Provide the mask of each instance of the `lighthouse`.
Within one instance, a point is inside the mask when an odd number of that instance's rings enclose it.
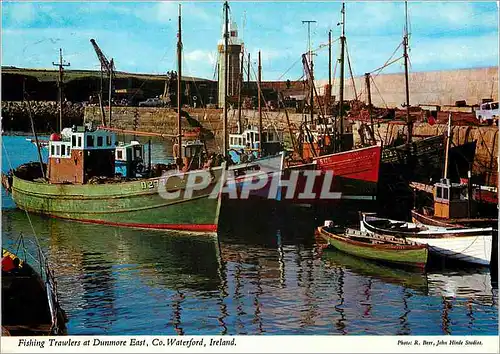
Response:
[[[243,50],[243,42],[239,39],[237,26],[235,22],[229,22],[228,29],[229,34],[227,50],[228,52],[228,91],[226,95],[225,88],[225,63],[224,40],[224,27],[223,25],[222,38],[218,43],[218,104],[219,108],[224,107],[226,96],[233,96],[238,95],[238,83],[240,79],[240,55]]]

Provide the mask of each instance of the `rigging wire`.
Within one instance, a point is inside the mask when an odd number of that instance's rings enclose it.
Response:
[[[44,260],[48,264],[49,262],[41,252],[41,248],[42,249],[40,244],[34,227],[30,216],[27,210],[24,210],[27,217],[33,233],[34,238],[38,247],[40,256],[40,261]],[[2,142],[3,150],[7,158],[8,163],[11,170],[14,171],[14,170],[13,166],[9,157],[8,151],[5,146],[4,141],[2,138]]]
[[[371,74],[375,73],[378,69],[378,72],[374,75],[377,76],[378,76],[382,70],[383,69],[389,65],[391,65],[389,64],[388,64],[400,48],[402,45],[403,43],[402,40],[392,54],[384,64],[383,66],[372,71],[369,73]],[[401,56],[401,57],[396,60],[398,60],[402,58],[404,56]],[[394,63],[396,61],[392,61],[391,64]]]
[[[210,116],[208,116],[206,104],[204,104],[202,96],[197,84],[193,76],[190,76],[194,85],[195,89],[197,93],[200,98],[200,103],[202,104],[204,117],[208,118]],[[210,129],[208,130],[212,131],[216,131],[210,118],[205,122],[207,122]],[[190,72],[190,68],[188,64],[187,65],[187,61],[183,56],[183,64],[187,72]],[[215,143],[215,145],[219,150],[221,147],[217,139],[214,139]],[[220,126],[221,122],[219,118],[217,125]],[[203,126],[199,120],[198,119],[198,123]]]
[[[380,92],[380,89],[379,91],[378,87],[375,82],[373,76],[370,76],[372,82],[376,90],[383,102],[386,109],[388,109],[388,106]]]
[[[334,86],[335,84],[335,82],[336,72],[338,64],[338,60],[335,60],[335,64],[333,73],[332,78],[332,91]]]
[[[352,70],[350,58],[348,50],[347,40],[345,40],[345,44],[347,59],[349,69],[354,92],[354,96],[357,101],[358,97],[356,90],[355,82],[353,72]]]
[[[214,71],[212,79],[215,81],[216,78],[218,74],[218,68],[219,70],[218,64],[220,60],[221,53],[218,50],[217,52],[217,58],[214,64]]]
[[[260,92],[261,99],[263,100],[266,111],[263,112],[263,115],[266,119],[266,121],[276,128],[276,124],[275,121],[277,120],[271,120],[268,115],[267,112],[271,111],[270,108],[268,101],[265,99],[263,91],[261,85],[260,86],[258,80],[257,83],[257,87]],[[251,63],[250,68],[254,75],[254,77],[257,77],[257,74],[253,65]]]
[[[300,57],[283,73],[277,80],[278,81],[280,81],[294,66],[301,61],[302,58]]]
[[[371,74],[377,71],[381,72],[383,69],[404,58],[404,56],[401,56],[395,59],[390,62],[387,63],[380,67],[376,69],[369,73]],[[378,76],[378,72],[377,74],[374,76]],[[371,76],[373,76],[372,74]]]

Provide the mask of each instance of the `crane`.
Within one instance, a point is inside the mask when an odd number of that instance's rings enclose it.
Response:
[[[101,109],[102,117],[102,122],[105,127],[106,123],[104,109],[102,101],[103,99],[103,74],[105,71],[108,76],[109,80],[109,126],[111,126],[111,115],[112,85],[115,70],[113,58],[109,61],[103,53],[98,45],[94,39],[89,39],[93,47],[100,62],[101,66],[101,81],[99,97],[99,101]]]

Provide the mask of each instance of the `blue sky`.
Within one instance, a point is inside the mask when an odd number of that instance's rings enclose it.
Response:
[[[163,73],[176,68],[177,2],[7,2],[2,3],[2,65],[35,68],[53,68],[52,62],[57,61],[59,48],[63,48],[64,58],[71,63],[71,69],[99,69],[99,63],[89,40],[94,37],[105,55],[114,58],[117,70],[144,73]],[[410,24],[410,71],[424,71],[493,66],[498,65],[498,8],[496,2],[410,2],[408,3]],[[317,20],[311,27],[313,48],[327,42],[328,30],[332,29],[334,40],[340,36],[340,16],[341,2],[256,2],[230,1],[232,19],[238,24],[247,51],[256,59],[258,49],[262,52],[264,80],[290,79],[295,80],[301,77],[300,55],[307,50],[307,29],[301,20]],[[404,2],[351,2],[346,3],[346,34],[349,53],[354,74],[361,75],[382,66],[391,56],[402,40],[404,20]],[[212,79],[214,75],[218,41],[221,37],[223,22],[222,1],[199,2],[182,2],[183,20],[184,74]],[[316,79],[328,78],[328,54],[325,47],[315,58]],[[384,73],[403,72],[401,61],[385,69]],[[333,44],[333,59],[339,56],[339,41]],[[394,57],[402,55],[401,48]]]

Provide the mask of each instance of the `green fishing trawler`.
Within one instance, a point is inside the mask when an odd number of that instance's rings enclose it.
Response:
[[[177,94],[177,147],[175,164],[164,165],[152,170],[150,153],[148,168],[144,168],[141,151],[137,144],[119,145],[116,141],[116,136],[111,127],[93,127],[91,123],[84,126],[62,129],[61,134],[53,133],[48,142],[49,155],[47,165],[43,164],[39,150],[39,162],[23,165],[12,171],[9,176],[2,175],[2,182],[12,193],[13,200],[20,209],[65,219],[127,227],[213,233],[217,231],[222,189],[225,181],[225,162],[221,159],[204,160],[203,155],[205,144],[198,139],[184,141],[181,123],[181,95]],[[179,30],[177,38],[178,91],[180,93],[182,48],[181,35],[181,15],[179,7]],[[117,163],[127,166],[125,174],[117,175],[115,169]],[[111,73],[114,69],[112,63],[105,63]],[[33,129],[38,150],[40,145]]]
[[[201,165],[202,144],[183,144],[183,161],[176,165],[167,166],[167,170],[156,171],[156,177],[151,177],[152,171],[138,172],[131,167],[125,176],[115,176],[115,165],[116,135],[104,129],[94,129],[90,126],[72,128],[64,134],[52,134],[48,143],[49,154],[47,165],[38,163],[26,164],[12,171],[9,183],[13,200],[19,208],[27,211],[66,219],[128,227],[208,232],[216,232],[220,206],[220,198],[225,168],[224,163],[219,166],[200,169]],[[186,186],[190,181],[194,181],[204,173],[209,173],[208,183],[190,188]]]

